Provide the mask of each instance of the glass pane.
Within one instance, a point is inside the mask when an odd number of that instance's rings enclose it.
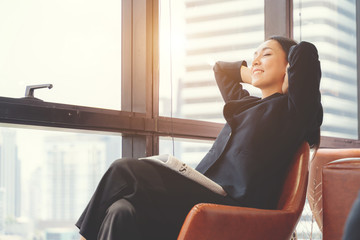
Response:
[[[312,42],[318,47],[322,70],[322,81],[321,85],[322,99],[324,110],[324,121],[322,127],[322,135],[328,136],[358,139],[358,110],[357,81],[356,14],[356,0],[342,0],[320,1],[310,0],[294,0],[294,35],[297,41],[303,40]]]
[[[195,168],[202,159],[210,149],[214,141],[191,140],[187,139],[179,139],[177,138],[173,140],[172,138],[160,137],[160,143],[159,154],[172,154],[183,162],[194,168]]]
[[[184,0],[174,1],[160,0],[160,101],[159,109],[160,115],[219,122],[223,122],[222,109],[224,104],[213,75],[212,67],[216,61],[236,61],[246,59],[250,65],[254,50],[264,39],[264,1],[243,0],[225,1],[204,1]],[[251,87],[251,93],[257,92]]]
[[[121,75],[121,1],[117,0],[99,1],[91,1],[69,0],[59,1],[37,0],[33,1],[19,0],[0,1],[0,96],[16,98],[24,97],[26,85],[32,85],[52,83],[54,87],[50,90],[44,89],[35,91],[35,96],[45,101],[113,109],[120,109]]]
[[[51,239],[79,239],[78,230],[74,224],[90,199],[101,177],[112,161],[121,156],[121,136],[116,136],[80,133],[62,132],[9,128],[0,127],[0,239]]]

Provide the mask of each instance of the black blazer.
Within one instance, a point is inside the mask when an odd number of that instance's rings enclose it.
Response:
[[[222,186],[226,192],[242,206],[262,208],[275,208],[284,177],[290,162],[297,149],[307,136],[321,125],[323,114],[319,89],[321,75],[320,64],[315,46],[306,42],[302,42],[292,47],[289,54],[289,62],[290,66],[288,70],[289,84],[288,94],[276,93],[264,99],[251,96],[241,86],[240,66],[247,63],[243,61],[233,63],[223,62],[217,62],[214,67],[215,78],[225,103],[223,111],[226,123],[209,152],[199,164],[196,169]]]

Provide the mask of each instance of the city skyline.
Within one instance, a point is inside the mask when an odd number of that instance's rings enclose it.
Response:
[[[13,237],[17,236],[21,239],[26,239],[30,237],[42,239],[44,235],[60,234],[66,236],[78,235],[75,222],[91,197],[101,177],[113,160],[121,157],[121,137],[109,135],[72,133],[68,132],[57,132],[22,129],[0,128],[0,138],[11,135],[13,139],[5,138],[13,141],[11,146],[8,142],[7,147],[18,149],[21,156],[28,155],[32,149],[36,152],[43,151],[41,155],[34,155],[18,160],[22,163],[31,160],[34,166],[22,171],[21,186],[21,198],[18,202],[16,215],[10,211],[14,207],[8,208],[14,201],[14,196],[10,199],[6,197],[7,187],[0,187],[0,239],[2,234]],[[32,142],[31,148],[27,149],[23,141],[18,141],[16,136],[19,132],[21,136],[37,135],[37,141]],[[14,158],[7,156],[5,163],[8,171]],[[7,182],[14,182],[15,175],[7,174]],[[4,144],[0,141],[0,149],[4,150]]]

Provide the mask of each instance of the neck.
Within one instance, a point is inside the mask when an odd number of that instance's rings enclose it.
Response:
[[[262,91],[262,99],[263,99],[272,95],[276,93],[282,93],[282,89],[280,87],[279,89],[277,88],[273,89],[264,89],[260,90]]]

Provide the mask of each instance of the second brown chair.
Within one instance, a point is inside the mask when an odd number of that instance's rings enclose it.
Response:
[[[323,238],[327,240],[332,239],[341,239],[345,222],[351,207],[360,189],[360,159],[345,159],[348,158],[360,158],[360,149],[319,149],[315,157],[310,164],[310,169],[307,196],[313,215],[319,227],[323,234]]]

